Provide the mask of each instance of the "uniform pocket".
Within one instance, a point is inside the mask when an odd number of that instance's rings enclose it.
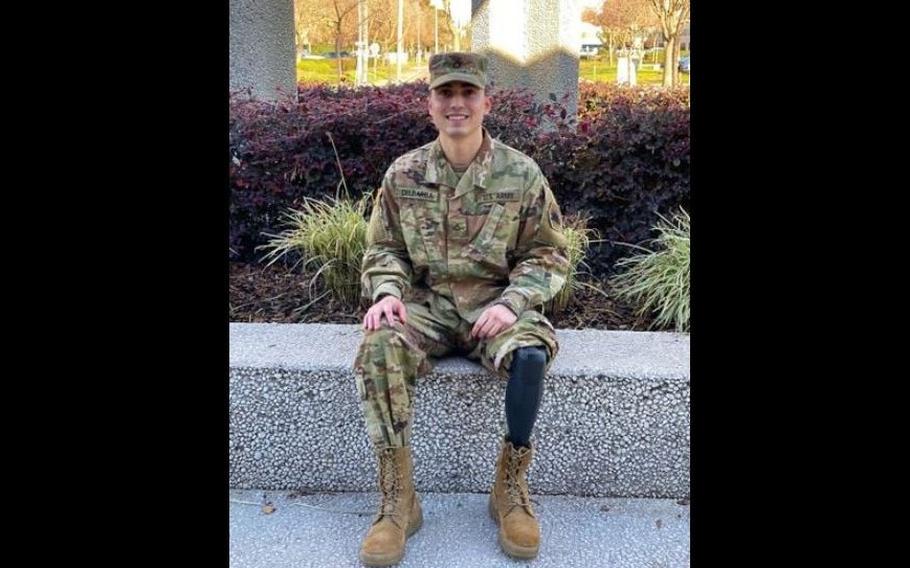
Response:
[[[408,254],[414,268],[426,266],[428,262],[427,252],[424,243],[419,222],[413,208],[409,207],[402,207],[400,211],[402,235],[408,250]]]
[[[496,232],[500,225],[505,209],[501,204],[495,203],[491,208],[482,227],[475,238],[466,248],[466,255],[470,258],[479,262],[490,264],[501,267],[507,265],[505,256],[508,239],[508,235],[501,235]]]
[[[359,400],[363,401],[367,400],[368,397],[365,386],[363,382],[365,378],[358,374],[355,378],[355,383],[359,398]]]

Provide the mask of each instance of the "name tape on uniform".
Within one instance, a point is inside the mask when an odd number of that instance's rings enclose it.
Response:
[[[429,189],[415,188],[399,188],[399,197],[407,199],[415,199],[429,201],[437,201],[439,194],[437,191]]]
[[[480,194],[477,203],[483,203],[497,201],[520,201],[520,196],[518,191],[514,190],[510,190],[506,191],[491,191]]]

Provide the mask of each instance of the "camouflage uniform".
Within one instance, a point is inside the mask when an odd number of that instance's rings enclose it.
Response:
[[[387,293],[402,299],[407,311],[407,323],[382,321],[381,329],[366,332],[354,363],[358,391],[363,403],[368,432],[376,447],[408,446],[416,379],[431,370],[428,356],[438,357],[454,351],[465,354],[496,374],[507,379],[514,348],[542,345],[548,353],[548,368],[559,350],[552,324],[538,310],[564,286],[568,265],[560,210],[542,172],[530,157],[492,138],[484,128],[482,146],[460,180],[447,161],[438,140],[403,155],[389,168],[375,197],[362,266],[362,289],[365,300],[374,303]],[[504,304],[518,316],[517,322],[494,337],[477,341],[469,337],[473,326],[484,310],[494,304]]]

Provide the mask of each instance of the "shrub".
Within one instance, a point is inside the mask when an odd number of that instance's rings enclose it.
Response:
[[[658,221],[657,212],[689,207],[689,114],[688,91],[684,89],[621,88],[609,85],[598,84],[580,86],[578,126],[576,131],[560,130],[539,135],[528,152],[540,165],[560,203],[569,212],[583,212],[590,217],[589,226],[598,230],[603,240],[593,244],[588,258],[592,271],[600,275],[610,275],[617,258],[628,254],[628,250],[614,244],[620,242],[641,242],[651,237],[651,229]]]
[[[687,89],[621,88],[604,84],[580,85],[578,116],[564,116],[560,101],[537,102],[528,91],[493,89],[494,110],[484,121],[493,136],[537,160],[565,214],[578,213],[588,217],[588,225],[603,237],[591,246],[587,259],[591,271],[603,277],[610,273],[616,260],[629,252],[615,243],[645,241],[658,218],[657,212],[689,206],[689,110]],[[298,104],[232,100],[230,114],[230,246],[234,260],[251,261],[284,210],[300,207],[305,198],[325,198],[336,194],[339,185],[338,168],[344,169],[349,195],[355,199],[378,188],[385,171],[398,156],[433,140],[437,134],[427,114],[427,84],[420,82],[386,87],[336,88],[324,86],[300,87]],[[551,129],[539,128],[546,121]]]
[[[563,233],[568,243],[567,247],[569,266],[565,284],[558,294],[546,304],[544,310],[546,314],[560,315],[571,302],[574,292],[584,286],[578,279],[581,266],[588,267],[584,260],[591,242],[590,237],[596,235],[596,231],[587,228],[588,219],[584,216],[574,215],[566,215]]]
[[[301,210],[291,209],[284,217],[286,229],[278,235],[267,235],[273,238],[267,244],[260,247],[268,251],[265,258],[270,260],[269,264],[291,253],[306,265],[315,264],[318,269],[310,284],[310,296],[314,295],[317,278],[322,277],[324,290],[348,308],[357,309],[359,305],[361,263],[365,247],[367,223],[365,217],[370,196],[367,195],[356,201],[335,198],[327,201],[305,198]]]
[[[658,315],[652,326],[666,327],[671,325],[678,331],[689,331],[690,243],[690,220],[687,212],[683,210],[674,216],[671,222],[661,216],[662,221],[655,229],[661,234],[653,241],[658,249],[653,251],[640,247],[635,247],[647,252],[621,259],[617,263],[617,268],[622,271],[610,280],[619,297],[629,299],[639,304],[639,314],[653,312]]]

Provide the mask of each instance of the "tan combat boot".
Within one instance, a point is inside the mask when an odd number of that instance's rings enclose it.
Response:
[[[410,447],[382,449],[378,452],[379,464],[379,485],[381,497],[380,509],[368,533],[363,541],[360,553],[360,559],[366,566],[388,566],[399,562],[404,556],[406,539],[417,531],[422,523],[422,511],[413,485],[413,465]]]
[[[499,527],[499,543],[505,552],[514,557],[526,559],[534,558],[539,551],[540,533],[539,524],[531,506],[526,476],[527,470],[532,460],[533,448],[514,447],[510,441],[504,441],[497,464],[496,479],[489,499],[489,512]]]

